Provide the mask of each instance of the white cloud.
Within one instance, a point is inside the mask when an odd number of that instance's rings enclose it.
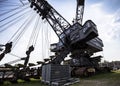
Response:
[[[115,15],[115,19],[114,17],[115,21],[114,19],[115,23],[119,23],[120,21],[120,8],[116,11]]]
[[[99,32],[100,37],[104,40],[105,39],[109,40],[110,35],[109,38],[107,34],[111,29],[112,19],[112,15],[107,14],[103,12],[101,8],[102,4],[100,2],[99,4],[95,4],[86,6],[85,10],[84,21],[88,20],[89,19],[93,21],[97,26],[97,28]]]
[[[119,14],[118,12],[114,14],[110,14],[104,11],[104,9],[102,9],[102,3],[98,3],[98,4],[87,5],[85,8],[84,19],[85,22],[88,19],[94,20],[93,21],[97,26],[99,34],[99,36],[103,41],[104,45],[104,49],[103,51],[105,59],[110,61],[115,60],[120,60],[119,55],[119,51],[120,45],[119,47],[120,39],[120,24],[119,22],[117,23],[114,22],[114,20],[117,14],[118,16]]]

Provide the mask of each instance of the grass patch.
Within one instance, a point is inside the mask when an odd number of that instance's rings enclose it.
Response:
[[[2,84],[7,85],[11,85],[11,82],[7,81],[6,81]]]
[[[35,79],[31,78],[30,81],[31,82],[27,82],[23,80],[19,79],[18,82],[19,83],[13,84],[8,81],[5,81],[3,85],[0,85],[1,86],[47,86],[43,84],[42,84],[40,79]]]
[[[19,79],[16,81],[19,83],[24,83],[26,81]]]
[[[120,80],[119,82],[120,78],[120,71],[114,71],[110,73],[99,74],[88,78],[82,78],[80,79],[80,83],[78,83],[70,86],[120,86]]]
[[[113,71],[113,72],[101,74],[96,75],[88,78],[88,79],[93,80],[97,80],[95,79],[100,80],[108,79],[111,80],[109,79],[116,80],[120,79],[120,71]]]
[[[120,86],[120,80],[119,82],[120,78],[120,71],[114,71],[110,73],[108,73],[100,74],[92,76],[93,77],[84,78],[80,78],[80,83],[78,83],[70,86]],[[0,85],[1,86],[48,86],[43,84],[42,84],[40,79],[35,79],[31,78],[30,80],[32,80],[30,82],[26,82],[24,81],[19,79],[18,82],[20,83],[16,84],[12,84],[9,82],[8,81],[4,82],[4,85]]]
[[[45,86],[47,85],[43,85],[40,81],[32,81],[28,82],[21,83],[13,84],[5,84],[1,86],[7,86],[5,85],[10,86]]]

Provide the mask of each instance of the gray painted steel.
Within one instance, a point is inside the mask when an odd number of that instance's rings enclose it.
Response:
[[[48,83],[49,84],[53,82],[57,82],[62,80],[66,80],[70,79],[70,67],[67,65],[59,65],[49,64],[45,64],[47,65],[43,65],[42,70],[42,80],[44,83]]]

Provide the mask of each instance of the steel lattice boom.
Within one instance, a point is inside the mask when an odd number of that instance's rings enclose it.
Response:
[[[70,27],[70,26],[69,22],[62,17],[46,0],[38,0],[34,1],[36,0],[31,0],[30,3],[31,3],[31,7],[35,6],[35,8],[33,9],[37,10],[37,14],[38,12],[41,17],[42,15],[42,19],[46,19],[53,29],[59,38],[62,42],[63,43],[65,43],[61,40],[60,35],[64,33],[65,35],[67,34],[63,32]]]

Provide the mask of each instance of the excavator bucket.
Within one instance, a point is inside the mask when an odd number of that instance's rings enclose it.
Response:
[[[0,52],[1,51],[4,49],[0,48]]]
[[[75,27],[77,29],[73,31],[70,33],[71,46],[72,45],[78,43],[84,42],[84,43],[98,36],[98,33],[96,25],[90,20],[88,20],[88,22],[87,20],[81,29],[80,24],[77,23],[72,26],[71,28]]]
[[[0,55],[0,61],[4,58],[5,54],[3,53],[1,54]]]
[[[94,52],[92,53],[103,51],[103,45],[104,47],[102,40],[99,38],[97,37],[91,40],[86,43],[88,45],[88,49],[92,51],[90,52]]]

